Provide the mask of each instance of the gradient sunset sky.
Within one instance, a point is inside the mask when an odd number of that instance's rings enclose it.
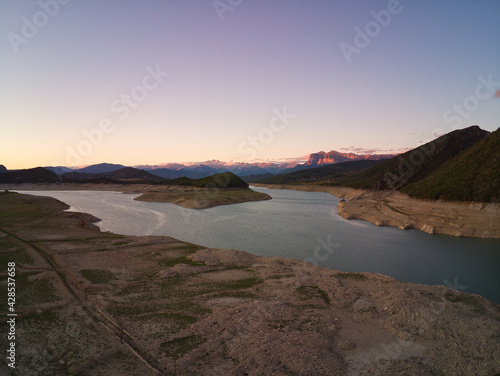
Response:
[[[494,97],[500,89],[500,0],[403,0],[399,1],[269,0],[76,0],[0,1],[0,163],[10,169],[62,165],[86,165],[103,162],[132,165],[174,162],[280,160],[320,151],[395,152],[414,147],[443,133],[476,124],[490,132],[500,127],[500,97]]]

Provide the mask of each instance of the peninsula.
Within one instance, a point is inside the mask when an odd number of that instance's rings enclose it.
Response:
[[[217,206],[255,201],[270,200],[272,196],[251,190],[246,182],[231,172],[221,173],[199,179],[181,178],[169,180],[159,179],[152,181],[148,175],[144,181],[143,171],[132,168],[125,168],[106,175],[98,174],[87,174],[82,177],[75,178],[79,173],[68,174],[62,181],[47,181],[46,176],[44,181],[33,183],[35,175],[40,175],[40,168],[12,172],[14,177],[10,181],[8,176],[3,178],[3,183],[0,175],[0,189],[9,190],[78,190],[113,191],[127,193],[142,194],[134,200],[143,201],[166,202],[187,208],[203,209]],[[128,179],[117,179],[125,173],[130,174]],[[46,170],[42,173],[51,173]],[[141,179],[136,178],[141,175]]]

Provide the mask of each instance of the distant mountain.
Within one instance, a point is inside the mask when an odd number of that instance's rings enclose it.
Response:
[[[83,168],[75,170],[81,173],[105,173],[114,171],[127,167],[120,164],[100,163]]]
[[[254,163],[238,162],[224,162],[216,160],[212,160],[199,163],[193,163],[183,164],[177,163],[163,164],[152,166],[145,165],[135,166],[137,168],[142,168],[151,173],[162,177],[175,178],[184,176],[195,179],[209,176],[216,173],[227,172],[231,172],[239,176],[269,173],[276,174],[284,171],[289,168],[299,165],[299,161],[294,160],[287,162],[258,162]]]
[[[51,166],[47,167],[44,167],[44,168],[53,172],[57,174],[58,175],[62,175],[62,174],[74,171],[73,169],[67,167],[59,166],[55,167]]]
[[[183,176],[185,175],[181,173],[176,170],[164,168],[158,168],[156,169],[148,169],[144,170],[151,174],[159,177],[171,179],[175,179]]]
[[[0,173],[6,172],[8,171],[6,167],[4,165],[0,165]]]
[[[451,160],[443,164],[431,174],[417,182],[405,186],[402,191],[412,196],[421,198],[489,202],[500,202],[500,128],[464,150]]]
[[[310,154],[308,161],[303,165],[308,166],[316,166],[328,164],[338,163],[350,161],[361,160],[377,160],[393,158],[396,154],[366,154],[342,153],[333,150],[327,153],[322,151],[317,153]]]
[[[336,180],[334,184],[364,189],[400,189],[407,185],[414,183],[430,175],[444,164],[452,159],[459,154],[487,136],[489,132],[482,130],[477,126],[473,126],[468,128],[451,132],[432,141],[407,152],[399,155],[377,165],[357,172]]]
[[[140,165],[135,167],[144,169],[152,174],[167,178],[175,179],[179,177],[188,177],[194,179],[200,178],[223,172],[231,172],[241,177],[253,175],[274,174],[272,175],[291,172],[326,164],[337,163],[345,161],[370,159],[379,160],[394,156],[393,154],[389,155],[383,155],[367,154],[359,155],[351,153],[341,153],[334,151],[327,153],[321,152],[312,154],[307,157],[294,158],[284,162],[256,162],[252,163],[244,162],[225,162],[217,160],[213,160],[197,163],[167,163],[153,166],[149,165]]]
[[[4,172],[0,174],[0,183],[16,184],[27,183],[54,183],[59,181],[58,176],[53,172],[41,167],[37,167],[37,168],[17,170]]]
[[[312,168],[307,168],[284,174],[280,174],[253,181],[260,183],[273,184],[298,184],[302,183],[329,184],[349,174],[381,163],[384,160],[360,160],[358,161],[352,161],[336,163]]]
[[[151,174],[146,171],[130,167],[126,167],[109,172],[99,173],[82,173],[81,170],[63,174],[62,176],[65,182],[105,182],[135,182],[154,181],[163,180],[163,178]]]

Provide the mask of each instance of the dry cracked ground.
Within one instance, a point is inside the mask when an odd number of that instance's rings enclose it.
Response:
[[[9,369],[5,355],[0,361],[0,374],[15,375],[307,375],[482,375],[488,376],[500,374],[500,307],[482,297],[455,291],[443,286],[430,286],[402,283],[388,277],[367,273],[342,273],[293,260],[259,257],[241,251],[209,249],[166,237],[131,237],[99,232],[88,215],[63,211],[67,206],[51,198],[0,193],[0,227],[1,289],[7,290],[7,262],[16,261],[16,369]],[[7,350],[7,302],[2,298],[0,312],[1,348]]]

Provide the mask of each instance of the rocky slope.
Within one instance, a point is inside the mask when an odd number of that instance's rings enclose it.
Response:
[[[328,164],[359,160],[374,160],[387,159],[395,156],[392,154],[365,154],[343,153],[332,150],[332,151],[326,153],[322,151],[315,153],[310,154],[308,160],[304,165],[311,167]]]
[[[11,375],[47,374],[112,375],[381,375],[496,375],[500,370],[500,308],[486,299],[440,286],[414,285],[371,273],[342,273],[294,260],[258,257],[241,251],[213,249],[181,242],[169,237],[138,237],[99,233],[85,215],[61,211],[67,207],[54,199],[13,194],[0,194],[0,255],[4,260],[17,262],[16,289],[19,296],[17,326],[17,367]],[[4,333],[8,326],[5,317],[0,324]],[[2,369],[7,368],[5,355],[0,361]],[[6,336],[1,336],[0,343],[6,349]],[[6,277],[1,282],[6,289]]]

